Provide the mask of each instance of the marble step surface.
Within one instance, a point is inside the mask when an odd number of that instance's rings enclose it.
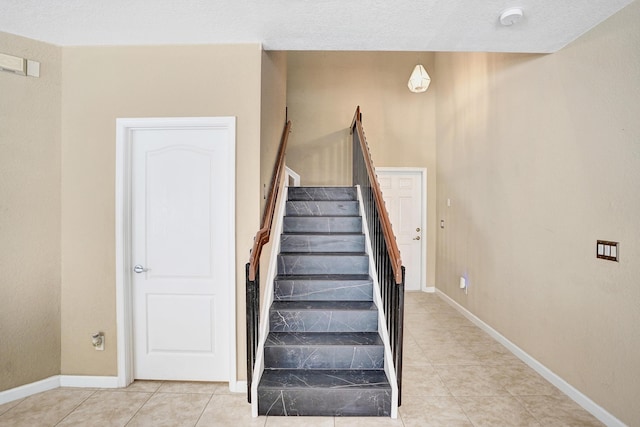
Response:
[[[358,201],[286,201],[285,214],[287,216],[357,216],[359,213]]]
[[[365,301],[274,301],[270,307],[269,322],[271,332],[377,332],[378,319],[377,308],[373,302]]]
[[[372,278],[368,275],[330,275],[322,274],[320,275],[282,275],[276,276],[274,283],[274,300],[288,301],[289,300],[312,300],[335,301],[372,301],[373,297],[373,283]]]
[[[327,200],[357,200],[357,193],[355,187],[289,187],[288,192],[288,200],[294,201]]]
[[[258,386],[258,411],[259,415],[280,416],[390,416],[391,404],[391,388],[383,370],[265,370]]]
[[[277,264],[277,274],[286,275],[319,274],[369,274],[369,260],[367,254],[363,253],[358,254],[356,253],[340,254],[332,253],[315,253],[307,254],[282,252],[278,255]]]
[[[306,253],[320,252],[347,253],[351,252],[360,253],[365,253],[365,238],[364,234],[339,233],[335,234],[315,233],[298,233],[292,234],[288,233],[281,235],[281,242],[280,249],[282,252],[295,253],[293,252]]]
[[[265,345],[264,359],[265,369],[384,369],[384,350],[383,343],[377,332],[356,333],[272,332],[268,335]]]
[[[358,216],[286,216],[283,222],[283,233],[294,233],[298,232],[303,233],[309,232],[324,233],[362,233],[362,218]]]

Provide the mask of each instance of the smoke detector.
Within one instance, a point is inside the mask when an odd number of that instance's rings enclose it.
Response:
[[[501,13],[499,19],[501,24],[505,26],[510,26],[517,23],[521,21],[523,17],[523,10],[520,8],[509,8]]]

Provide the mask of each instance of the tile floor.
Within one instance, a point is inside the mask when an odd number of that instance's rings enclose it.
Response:
[[[408,293],[406,297],[406,312],[403,400],[398,419],[380,418],[300,417],[252,417],[244,394],[230,394],[226,384],[137,381],[125,389],[56,389],[0,406],[0,426],[151,426],[155,427],[170,426],[266,426],[344,427],[353,426],[501,426],[602,426],[600,422],[559,391],[481,330],[472,324],[435,294]]]

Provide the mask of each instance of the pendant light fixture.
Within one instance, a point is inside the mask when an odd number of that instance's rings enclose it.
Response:
[[[409,79],[408,83],[408,87],[411,92],[418,93],[424,92],[428,89],[431,80],[428,74],[423,65],[419,64],[420,65],[416,65]]]

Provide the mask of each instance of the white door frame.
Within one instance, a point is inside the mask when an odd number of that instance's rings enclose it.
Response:
[[[132,213],[131,209],[132,179],[132,130],[139,129],[185,128],[224,129],[228,131],[229,157],[228,161],[230,178],[228,192],[230,199],[228,215],[230,229],[235,231],[235,117],[189,117],[185,118],[120,118],[116,120],[116,169],[115,184],[116,266],[116,308],[117,330],[117,387],[125,387],[133,382],[133,331],[132,264],[131,260],[132,244]],[[227,274],[230,279],[228,320],[229,334],[229,387],[231,391],[238,391],[236,363],[236,274],[235,239],[230,239],[227,249],[231,255],[231,260]]]
[[[421,239],[421,250],[423,255],[420,264],[420,289],[424,292],[434,292],[435,289],[427,287],[426,279],[427,277],[427,241],[430,237],[428,233],[427,210],[427,168],[411,167],[375,167],[376,171],[394,174],[399,174],[409,172],[419,173],[421,176],[421,186],[422,186],[420,207],[421,205],[421,228],[424,232],[427,238]]]

